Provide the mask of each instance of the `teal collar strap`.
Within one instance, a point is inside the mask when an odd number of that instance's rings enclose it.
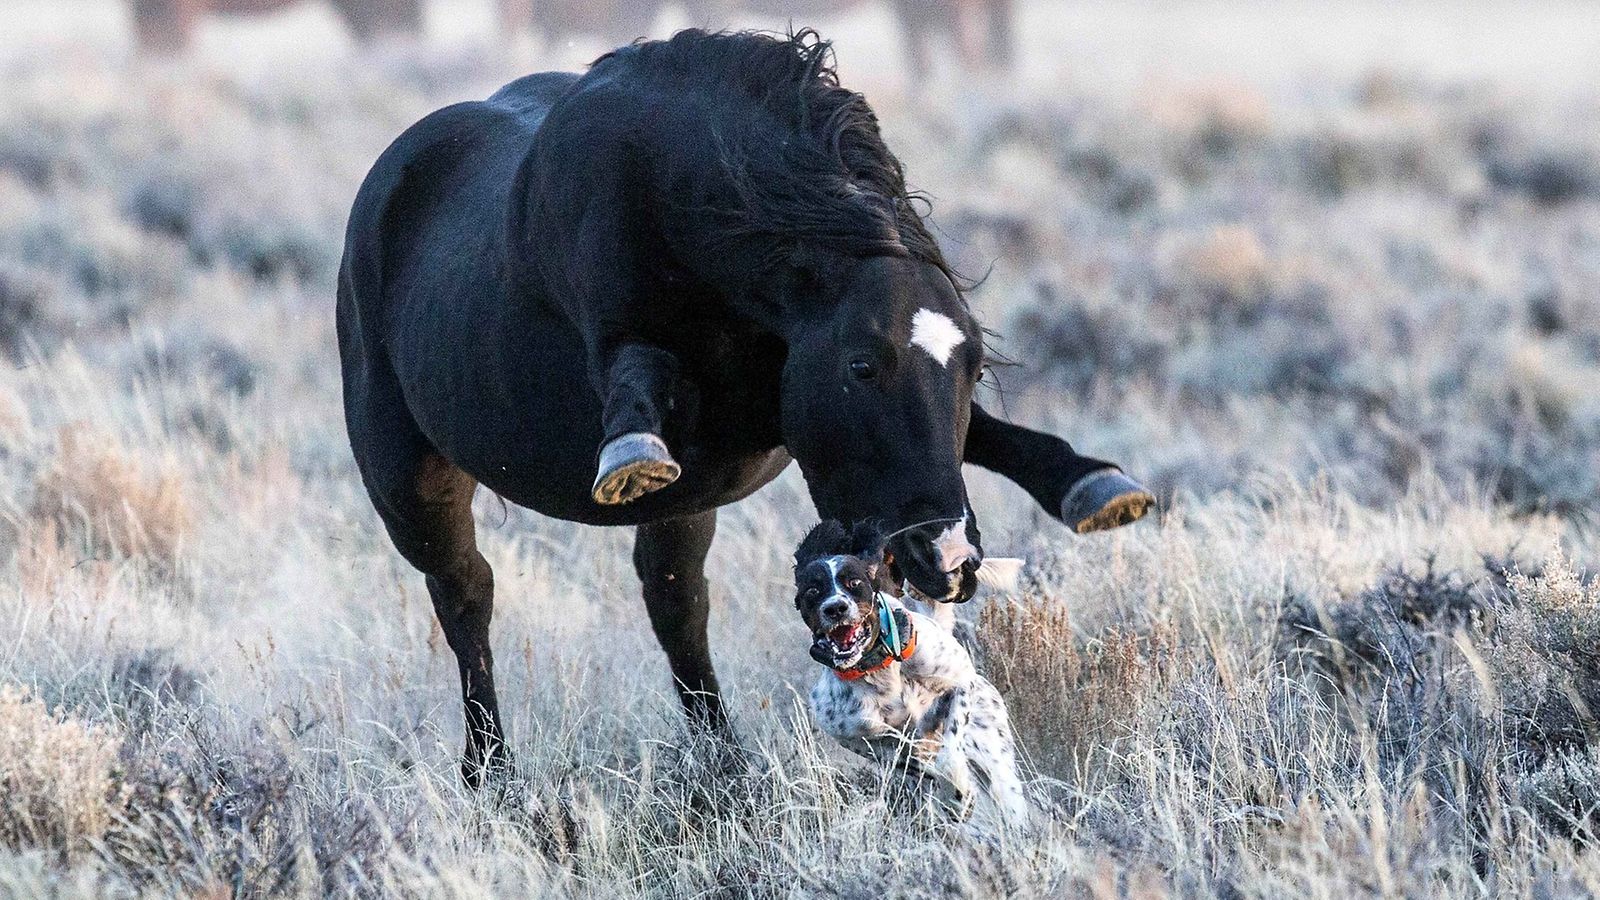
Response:
[[[878,634],[873,644],[863,655],[856,665],[848,669],[835,669],[835,674],[843,680],[852,681],[881,670],[893,663],[907,659],[916,651],[915,631],[908,612],[891,606],[887,595],[880,592],[875,595],[875,605],[878,618]]]

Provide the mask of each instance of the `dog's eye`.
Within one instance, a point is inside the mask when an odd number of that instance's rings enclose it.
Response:
[[[862,579],[852,579],[847,582],[846,587],[853,590],[860,588],[863,584]]]
[[[816,587],[810,587],[804,592],[804,596],[809,597],[814,597],[820,594],[820,589]]]
[[[858,380],[869,380],[875,377],[877,373],[877,366],[869,359],[854,359],[849,364],[849,370],[852,376]]]

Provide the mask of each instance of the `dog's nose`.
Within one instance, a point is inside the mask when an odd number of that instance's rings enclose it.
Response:
[[[834,597],[828,600],[821,606],[820,611],[823,618],[828,621],[837,621],[845,618],[848,614],[850,606],[849,602],[841,598]]]

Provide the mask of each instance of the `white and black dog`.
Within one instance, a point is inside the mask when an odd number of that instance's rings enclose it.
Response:
[[[912,776],[928,776],[949,794],[959,816],[1014,825],[1025,824],[1030,810],[1017,768],[1015,749],[1007,712],[998,691],[976,671],[971,657],[944,624],[896,599],[880,531],[866,523],[849,532],[837,521],[825,521],[813,529],[796,551],[796,606],[813,635],[810,655],[831,670],[822,675],[810,693],[810,706],[821,729],[852,751],[876,760],[891,761]]]

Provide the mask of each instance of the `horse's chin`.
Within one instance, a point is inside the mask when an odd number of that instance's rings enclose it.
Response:
[[[943,603],[963,603],[971,599],[977,591],[978,583],[974,568],[964,567],[953,572],[939,573],[931,578],[920,578],[906,572],[906,584],[914,595],[922,600]]]

